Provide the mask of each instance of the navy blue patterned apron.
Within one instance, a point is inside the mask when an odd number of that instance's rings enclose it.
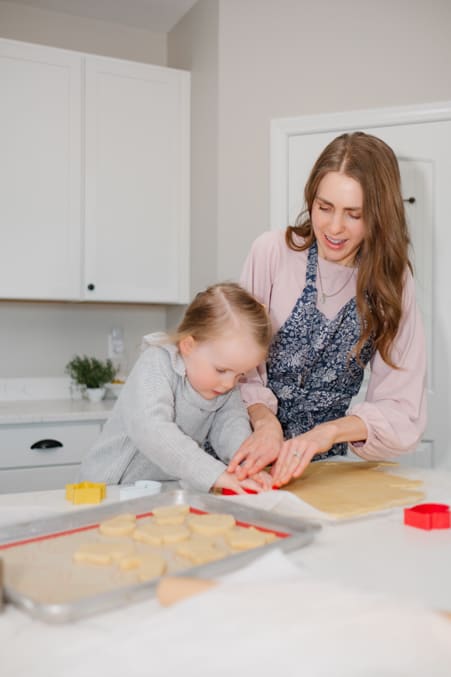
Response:
[[[286,439],[302,434],[320,423],[339,418],[345,415],[352,397],[358,393],[364,376],[364,367],[371,358],[374,351],[372,339],[367,340],[360,355],[362,366],[350,352],[360,337],[360,324],[355,297],[349,300],[332,320],[328,320],[316,307],[317,299],[316,279],[318,254],[316,241],[308,251],[305,287],[289,317],[274,337],[269,352],[267,365],[268,385],[278,398],[278,417]],[[346,453],[348,443],[337,443],[327,452],[313,457],[317,460],[333,455],[342,455]]]

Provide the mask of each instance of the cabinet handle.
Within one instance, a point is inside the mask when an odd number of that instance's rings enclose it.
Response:
[[[38,441],[31,445],[30,449],[41,450],[45,450],[63,447],[63,444],[57,440],[51,439],[43,439]]]
[[[95,289],[95,285],[93,283],[89,283],[87,286],[87,289],[90,291],[94,291]]]

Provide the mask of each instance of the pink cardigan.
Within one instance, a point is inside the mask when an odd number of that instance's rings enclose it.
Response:
[[[361,457],[370,460],[393,459],[400,454],[414,449],[420,440],[426,425],[426,354],[423,324],[416,304],[414,280],[409,272],[406,277],[403,299],[403,316],[393,349],[394,361],[401,369],[391,369],[376,352],[370,364],[371,370],[365,401],[352,405],[347,413],[361,417],[367,426],[368,436],[365,443],[350,444],[352,450]],[[284,231],[265,232],[254,243],[245,263],[241,279],[242,285],[254,294],[268,308],[275,334],[289,316],[305,285],[307,252],[296,252],[286,247]],[[319,292],[317,307],[329,319],[333,318],[347,301],[355,295],[356,276],[349,277],[349,268],[320,258],[321,277],[325,294],[329,294],[345,285],[341,293],[326,299],[325,304],[321,303]],[[263,363],[258,369],[248,375],[241,385],[241,394],[247,406],[258,403],[266,404],[273,412],[277,413],[277,400],[271,390],[266,387],[266,369]]]

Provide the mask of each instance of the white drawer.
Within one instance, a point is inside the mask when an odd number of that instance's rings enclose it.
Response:
[[[67,464],[59,466],[31,467],[26,467],[18,469],[0,469],[0,494],[49,490],[58,489],[64,489],[66,484],[78,482],[79,464]]]
[[[84,422],[7,425],[0,426],[0,468],[16,468],[79,463],[100,434],[101,430],[101,423],[97,421]]]

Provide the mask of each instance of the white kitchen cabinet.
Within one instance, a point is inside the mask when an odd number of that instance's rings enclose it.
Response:
[[[189,74],[177,70],[89,56],[86,60],[86,114],[85,157],[86,161],[85,224],[85,297],[92,300],[111,301],[143,301],[174,302],[187,300],[189,235],[188,226],[188,206]]]
[[[76,482],[80,463],[83,457],[94,443],[100,434],[103,421],[79,421],[71,422],[0,425],[0,493],[5,493],[63,488],[66,483]]]
[[[0,252],[0,298],[158,303],[184,303],[189,297],[189,73],[173,69],[94,56],[0,39],[0,177],[1,181],[0,222],[2,245]]]
[[[80,168],[81,146],[81,57],[70,52],[0,39],[0,229],[1,235],[0,258],[0,297],[14,299],[76,299],[80,298],[81,177]]]

